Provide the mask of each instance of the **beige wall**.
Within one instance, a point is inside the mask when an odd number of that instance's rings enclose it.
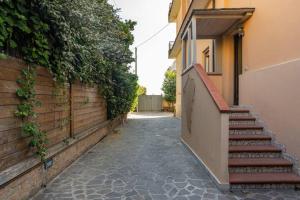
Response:
[[[181,117],[181,103],[182,95],[181,89],[182,91],[182,86],[181,81],[182,81],[181,77],[182,71],[182,57],[181,50],[176,59],[176,106],[175,104],[176,112],[176,117]]]
[[[229,131],[228,124],[229,123],[228,114],[221,114],[209,93],[206,87],[200,79],[195,69],[193,69],[183,76],[183,88],[185,88],[182,106],[182,139],[204,164],[215,178],[219,184],[225,186],[228,182],[228,129]],[[191,132],[190,134],[188,129],[189,123],[191,123]],[[195,88],[189,86],[194,81]],[[186,82],[190,79],[190,83]],[[191,122],[188,122],[190,118]],[[193,96],[193,91],[195,92]]]
[[[233,37],[231,36],[224,36],[222,42],[220,43],[222,50],[221,61],[222,59],[221,65],[222,65],[221,69],[223,77],[222,84],[222,93],[224,98],[229,105],[233,105],[233,91],[234,65],[234,61],[233,63],[234,56],[233,51],[234,53]]]
[[[252,105],[254,110],[259,114],[266,123],[270,130],[274,132],[279,142],[286,145],[288,152],[300,158],[300,128],[299,124],[300,120],[300,91],[299,87],[300,83],[300,59],[293,61],[273,66],[258,70],[254,70],[246,73],[241,76],[240,79],[241,84],[240,91],[241,104]]]
[[[205,63],[204,65],[204,58],[203,51],[208,48],[209,48],[210,52],[210,65],[211,67],[213,63],[212,60],[213,56],[212,52],[213,54],[212,48],[213,50],[212,45],[212,40],[206,39],[208,40],[197,40],[196,46],[197,44],[197,63],[201,64],[204,68]]]
[[[253,7],[256,9],[253,15],[244,25],[245,36],[243,38],[243,72],[263,68],[267,66],[295,59],[300,57],[300,41],[299,37],[300,33],[300,28],[299,24],[300,14],[297,9],[300,7],[300,1],[296,0],[288,0],[283,3],[281,0],[272,0],[272,8],[270,8],[270,1],[264,0],[217,0],[216,3],[217,8],[221,8],[225,7],[230,8]],[[232,35],[223,36],[223,41],[221,45],[219,43],[218,47],[222,46],[222,62],[219,64],[222,66],[223,80],[223,93],[224,97],[229,104],[233,104],[233,61],[234,57],[233,52],[233,40]]]
[[[182,6],[180,6],[179,12],[176,19],[176,33],[177,35],[179,31],[183,20],[184,15],[183,17],[182,14]]]
[[[222,84],[223,79],[222,75],[218,74],[219,75],[212,73],[210,74],[208,74],[208,76],[210,79],[214,84],[218,90],[218,91],[222,96],[223,94],[222,87],[223,89]]]
[[[245,36],[243,38],[243,73],[240,78],[240,103],[243,104],[253,106],[253,110],[259,114],[266,123],[269,129],[274,132],[277,137],[279,142],[286,145],[288,152],[300,158],[300,130],[297,124],[300,117],[300,110],[294,108],[299,108],[300,97],[298,85],[300,84],[300,80],[296,74],[300,75],[300,61],[292,61],[300,58],[300,13],[298,9],[300,6],[300,1],[296,0],[289,0],[285,1],[277,0],[272,0],[272,7],[270,7],[270,1],[262,0],[227,0],[223,1],[217,1],[217,6],[222,7],[222,2],[224,2],[224,6],[233,8],[244,7],[253,7],[256,9],[253,15],[244,25]],[[226,100],[229,104],[233,104],[233,40],[232,35],[223,36],[222,49],[223,94]]]
[[[243,39],[243,59],[244,70],[249,70],[261,68],[270,65],[283,62],[300,57],[300,42],[299,38],[300,32],[300,28],[299,24],[300,14],[299,10],[300,4],[300,0],[285,0],[284,2],[281,0],[274,0],[270,1],[264,0],[217,0],[217,6],[222,4],[225,1],[224,6],[229,8],[252,7],[256,9],[252,17],[244,24],[245,35]],[[270,8],[270,2],[272,5]]]

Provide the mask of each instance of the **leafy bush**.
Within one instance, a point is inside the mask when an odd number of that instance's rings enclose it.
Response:
[[[0,2],[0,58],[5,54],[21,58],[32,64],[37,64],[47,67],[51,72],[55,80],[61,82],[73,81],[75,79],[87,84],[95,84],[99,86],[103,95],[107,99],[109,117],[113,118],[120,114],[123,114],[129,111],[134,97],[134,92],[137,85],[137,77],[129,72],[127,65],[133,61],[132,57],[132,53],[129,48],[134,39],[131,33],[135,26],[135,22],[129,21],[122,21],[117,14],[117,11],[105,0],[5,0]]]
[[[172,105],[173,108],[175,101],[176,103],[176,71],[171,70],[167,70],[165,74],[165,78],[164,80],[162,89],[164,93],[164,99]]]
[[[136,111],[138,104],[138,97],[142,95],[146,95],[147,91],[146,87],[145,87],[138,85],[136,89],[135,96],[133,102],[131,106],[131,111],[133,111],[131,112]]]
[[[0,59],[5,59],[7,55],[21,58],[29,64],[27,69],[22,70],[21,78],[17,81],[20,87],[16,92],[21,102],[17,107],[15,115],[23,120],[22,131],[25,136],[31,137],[30,145],[43,160],[45,160],[47,139],[46,133],[41,131],[35,119],[34,107],[39,105],[35,98],[35,64],[47,67],[52,74],[57,86],[64,83],[79,80],[83,83],[98,86],[107,103],[108,116],[111,119],[128,112],[134,99],[137,85],[137,77],[129,72],[128,64],[132,62],[132,53],[129,48],[134,39],[132,33],[136,22],[122,21],[117,14],[116,10],[105,0],[6,0],[0,1]]]

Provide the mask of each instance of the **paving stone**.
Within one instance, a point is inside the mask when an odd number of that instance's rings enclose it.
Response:
[[[88,194],[87,199],[97,199],[101,198],[101,195],[89,195]]]
[[[119,197],[123,196],[119,193],[115,192],[112,192],[105,195],[107,198],[113,198]]]
[[[195,187],[190,185],[191,186],[187,186],[187,190],[191,191],[195,189]]]
[[[183,197],[182,196],[178,197],[176,197],[172,200],[188,200],[187,197]]]
[[[169,198],[165,195],[152,195],[152,199],[155,200],[168,200]]]
[[[88,152],[83,155],[74,163],[60,175],[42,191],[33,198],[33,200],[64,200],[68,199],[81,200],[148,200],[156,199],[161,200],[167,199],[186,200],[203,200],[207,199],[232,200],[252,200],[270,200],[299,200],[300,192],[292,191],[278,191],[274,190],[262,191],[248,191],[220,192],[205,170],[189,151],[187,151],[180,141],[180,120],[176,119],[165,113],[144,113],[136,115],[129,115],[129,119],[125,126],[119,128],[120,135],[109,135]]]
[[[169,192],[169,196],[172,197],[173,197],[177,194],[178,190],[175,188],[174,188]]]
[[[76,198],[79,199],[85,199],[85,195],[81,194],[80,195],[76,195]]]
[[[95,177],[95,178],[90,181],[89,181],[87,185],[99,185],[103,184],[105,178],[106,177],[102,175],[102,176]]]
[[[168,183],[163,186],[163,187],[166,192],[168,192],[175,187],[173,186],[175,185]]]
[[[181,189],[178,193],[177,195],[180,196],[182,196],[190,194],[190,191],[189,191],[185,189]]]
[[[203,184],[201,180],[189,180],[189,183],[194,186],[200,188],[204,185]]]
[[[134,190],[131,191],[126,193],[125,196],[128,197],[136,195],[138,195],[138,193]]]
[[[104,195],[112,192],[112,190],[110,189],[102,189],[100,190],[99,190],[95,193],[100,194],[104,194]]]
[[[183,188],[188,184],[185,182],[175,182],[174,185],[178,188]]]
[[[204,193],[203,196],[203,198],[212,198],[210,199],[215,198],[216,198],[216,194],[208,193]]]
[[[188,199],[191,200],[201,200],[202,197],[197,195],[191,195],[193,196],[189,196]]]

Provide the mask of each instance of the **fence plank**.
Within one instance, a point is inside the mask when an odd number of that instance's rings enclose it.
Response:
[[[37,67],[37,73],[35,89],[36,91],[36,99],[42,103],[42,106],[34,109],[37,114],[36,122],[39,124],[41,130],[47,132],[47,137],[49,142],[46,146],[51,147],[59,143],[63,142],[63,140],[79,134],[86,130],[94,127],[107,120],[106,105],[104,98],[100,95],[97,87],[91,86],[85,86],[77,82],[71,85],[67,84],[64,88],[58,89],[51,75],[46,68],[41,67]],[[20,86],[15,82],[20,76],[20,71],[28,66],[25,63],[17,59],[8,59],[6,60],[0,60],[0,171],[5,169],[33,155],[33,153],[28,147],[29,138],[22,135],[21,130],[22,121],[15,117],[15,112],[20,101],[16,96],[16,91]]]

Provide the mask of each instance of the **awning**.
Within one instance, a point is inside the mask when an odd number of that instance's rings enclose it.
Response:
[[[172,58],[176,57],[180,50],[181,46],[181,40],[182,36],[185,32],[189,25],[192,19],[195,18],[196,20],[197,35],[197,39],[213,39],[223,35],[228,34],[232,31],[239,25],[243,23],[252,16],[255,9],[253,8],[225,8],[221,9],[193,9],[189,16],[186,17],[178,34],[172,49],[171,49],[169,53],[169,57]]]
[[[206,39],[210,38],[212,39],[231,32],[236,26],[243,23],[252,16],[253,12],[254,12],[254,8],[240,8],[236,9],[223,9],[201,10],[194,10],[193,15],[196,19],[197,35],[197,39]]]

